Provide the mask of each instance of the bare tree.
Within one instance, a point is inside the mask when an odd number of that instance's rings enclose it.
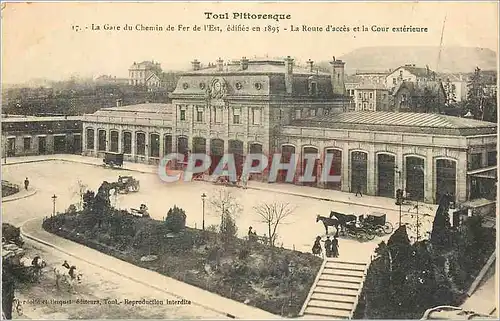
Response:
[[[295,208],[288,203],[273,202],[269,204],[267,203],[263,203],[254,207],[254,209],[260,218],[261,222],[265,223],[268,227],[269,243],[273,247],[275,244],[277,234],[277,230],[280,224],[284,223],[285,219],[289,216],[294,212]]]
[[[88,185],[85,184],[80,180],[77,181],[77,186],[75,187],[74,192],[73,194],[79,197],[78,206],[78,210],[82,210],[83,208],[83,197],[85,193],[86,193],[88,189]]]
[[[220,230],[221,234],[224,234],[224,239],[230,239],[235,236],[236,236],[237,228],[235,224],[235,218],[242,212],[243,208],[237,201],[235,197],[231,192],[226,189],[222,189],[216,192],[214,196],[210,198],[210,203],[216,213],[221,216]]]

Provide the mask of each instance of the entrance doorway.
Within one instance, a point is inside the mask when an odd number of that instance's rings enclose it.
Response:
[[[393,155],[385,154],[377,154],[378,180],[377,184],[378,188],[377,193],[380,196],[393,198],[395,195],[395,158]]]
[[[367,190],[367,153],[360,151],[352,151],[351,154],[351,192],[357,192],[359,189],[364,195]]]
[[[38,138],[38,153],[44,155],[42,154],[46,154],[47,150],[46,141],[46,136],[41,136],[39,137]]]

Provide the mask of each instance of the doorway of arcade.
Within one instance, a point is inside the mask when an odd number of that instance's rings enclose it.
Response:
[[[302,172],[298,173],[306,177],[309,177],[308,181],[303,182],[303,185],[308,186],[316,186],[317,184],[318,166],[319,160],[317,157],[318,153],[318,149],[314,147],[304,147],[303,152],[303,161]],[[312,167],[312,174],[306,173],[306,170],[310,171],[311,170],[308,166]],[[308,164],[309,161],[313,164]],[[312,180],[311,177],[308,176],[312,176]]]
[[[364,195],[367,190],[367,153],[360,151],[351,151],[351,192],[355,193],[361,191]]]
[[[393,198],[395,195],[395,156],[388,154],[381,154],[383,153],[377,155],[377,168],[378,172],[377,191],[378,196],[388,197]]]
[[[416,201],[424,201],[424,158],[417,157],[411,156],[405,157],[406,167],[405,165],[406,173],[406,183],[405,188],[409,199]]]
[[[283,164],[290,164],[291,162],[295,162],[295,147],[291,145],[282,145],[281,152],[281,158],[280,163]],[[277,173],[277,177],[276,181],[279,183],[295,183],[295,177],[294,175],[293,180],[287,180],[288,172],[286,169],[284,170],[278,170]]]

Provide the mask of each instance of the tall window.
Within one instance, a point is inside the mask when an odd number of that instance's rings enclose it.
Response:
[[[203,109],[202,107],[198,107],[197,109],[197,113],[196,116],[197,122],[203,122]]]
[[[295,112],[295,117],[296,119],[300,119],[301,117],[301,111],[300,109],[296,109]]]
[[[214,114],[215,118],[215,123],[222,123],[222,115],[223,111],[222,108],[215,107],[214,110],[215,116]]]
[[[131,154],[132,152],[132,133],[130,132],[123,132],[123,153],[126,154]]]
[[[488,166],[492,166],[497,165],[497,152],[495,151],[491,151],[487,153],[488,161]]]
[[[361,99],[362,97],[362,93],[360,93],[362,92],[358,93],[358,98]]]
[[[233,123],[236,124],[240,124],[240,110],[239,108],[235,108],[234,110],[233,108]]]
[[[94,129],[90,128],[88,128],[87,131],[86,139],[86,143],[87,149],[93,149],[95,148],[94,143]]]
[[[181,109],[180,112],[180,119],[181,121],[185,121],[186,119],[186,111],[183,109]]]
[[[253,115],[253,125],[260,125],[261,123],[261,109],[259,108],[254,108],[252,109]]]
[[[369,94],[369,98],[372,99],[373,99],[373,93],[370,92]]]
[[[104,151],[106,150],[107,140],[106,130],[99,130],[98,133],[98,150],[100,151]]]
[[[145,133],[138,132],[140,133],[136,133],[136,141],[137,155],[145,155]]]
[[[473,170],[478,169],[482,167],[482,154],[480,153],[475,153],[470,155],[469,170]]]
[[[29,151],[31,148],[31,137],[24,137],[24,151]]]

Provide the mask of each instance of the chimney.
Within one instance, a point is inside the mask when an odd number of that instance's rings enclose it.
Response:
[[[330,63],[331,65],[331,80],[333,93],[337,95],[344,95],[345,93],[344,73],[344,69],[345,63],[341,60],[336,60],[334,56],[333,59]]]
[[[308,68],[310,72],[311,72],[315,71],[313,69],[313,62],[310,58],[307,62]]]
[[[121,107],[122,105],[122,99],[117,99],[116,102],[116,107]]]
[[[216,61],[217,63],[217,70],[222,72],[223,70],[223,65],[224,61],[219,57],[220,58]]]
[[[292,59],[289,55],[285,60],[285,83],[286,93],[288,94],[292,94],[293,90],[293,69],[294,59]]]
[[[247,70],[248,68],[248,64],[249,60],[245,57],[242,57],[241,62],[240,60],[240,64],[241,70]]]
[[[195,60],[191,62],[192,66],[192,70],[195,71],[200,70],[200,63],[197,59],[193,59]]]

